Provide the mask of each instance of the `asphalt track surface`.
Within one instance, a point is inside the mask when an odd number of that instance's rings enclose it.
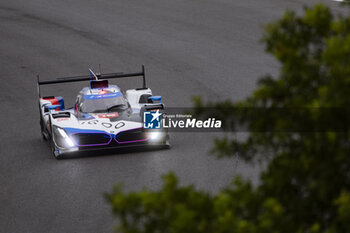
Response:
[[[234,174],[240,174],[256,183],[259,172],[259,166],[248,165],[233,158],[220,160],[208,155],[214,137],[221,134],[205,133],[173,133],[171,137],[172,149],[142,152],[116,153],[105,155],[90,155],[57,161],[50,152],[49,146],[42,141],[40,133],[35,76],[38,72],[43,79],[52,79],[63,76],[87,74],[88,68],[97,69],[100,62],[103,72],[139,71],[141,63],[146,66],[148,86],[158,95],[162,95],[167,106],[178,107],[191,107],[191,96],[198,95],[211,100],[226,99],[238,100],[245,97],[254,89],[257,78],[267,73],[277,73],[278,65],[271,56],[264,53],[264,47],[259,42],[262,32],[262,25],[281,16],[286,7],[300,11],[305,3],[312,4],[316,1],[256,0],[237,1],[233,0],[68,0],[34,0],[28,1],[14,0],[0,3],[0,149],[0,232],[8,233],[21,232],[45,233],[58,232],[112,232],[115,221],[111,214],[111,207],[104,201],[103,193],[110,191],[114,183],[123,183],[125,190],[156,189],[162,184],[159,176],[173,170],[183,184],[196,184],[198,188],[214,193],[229,183]],[[67,105],[72,104],[82,84],[68,84],[45,89],[44,93],[64,96]],[[139,86],[141,82],[136,79],[116,82],[123,88]],[[326,1],[331,7],[339,10],[337,3]]]

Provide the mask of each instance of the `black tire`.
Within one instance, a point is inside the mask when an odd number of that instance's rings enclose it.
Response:
[[[45,131],[44,120],[43,122],[42,117],[40,120],[41,134],[44,141],[48,141],[49,139],[47,135],[49,134],[45,134],[46,129]]]
[[[170,136],[167,134],[165,139],[164,142],[163,142],[166,149],[170,149],[171,148],[170,141],[169,143]]]
[[[55,144],[54,142],[54,138],[52,130],[51,119],[50,122],[49,121],[51,131],[50,142],[51,151],[54,157],[58,160],[63,159],[63,155],[61,154],[57,154],[56,149],[57,149]]]
[[[42,137],[44,141],[48,141],[48,138],[46,134],[45,136],[45,132],[46,130],[44,124],[44,123],[41,113],[40,102],[39,105],[39,111],[40,125]]]
[[[62,159],[63,159],[63,155],[61,154],[57,154],[56,152],[56,148],[55,144],[53,140],[53,138],[52,136],[50,141],[51,151],[54,157],[59,160]]]

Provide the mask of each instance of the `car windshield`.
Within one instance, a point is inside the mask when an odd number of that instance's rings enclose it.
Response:
[[[121,93],[119,92],[115,92],[117,93],[109,93],[94,95],[84,95],[83,99],[80,106],[81,112],[86,113],[93,113],[114,112],[120,112],[125,110],[128,109],[128,104]]]

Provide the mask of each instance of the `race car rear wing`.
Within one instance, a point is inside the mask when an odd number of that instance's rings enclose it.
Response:
[[[90,76],[91,75],[84,75],[68,77],[58,78],[55,80],[50,80],[40,81],[39,76],[38,74],[37,76],[37,86],[39,98],[41,97],[40,88],[41,85],[46,85],[62,83],[76,82],[85,81],[90,81],[92,80]],[[96,76],[100,79],[110,79],[119,78],[138,77],[142,77],[143,79],[143,83],[142,88],[137,88],[140,89],[147,89],[146,85],[145,70],[144,66],[142,66],[142,70],[141,72],[133,73],[116,73],[96,74]]]

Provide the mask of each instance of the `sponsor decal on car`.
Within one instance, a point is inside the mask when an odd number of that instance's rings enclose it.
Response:
[[[70,119],[68,118],[60,118],[56,119],[57,122],[66,121]]]
[[[120,115],[117,113],[107,113],[103,114],[98,114],[97,116],[100,118],[112,118],[117,117]]]

